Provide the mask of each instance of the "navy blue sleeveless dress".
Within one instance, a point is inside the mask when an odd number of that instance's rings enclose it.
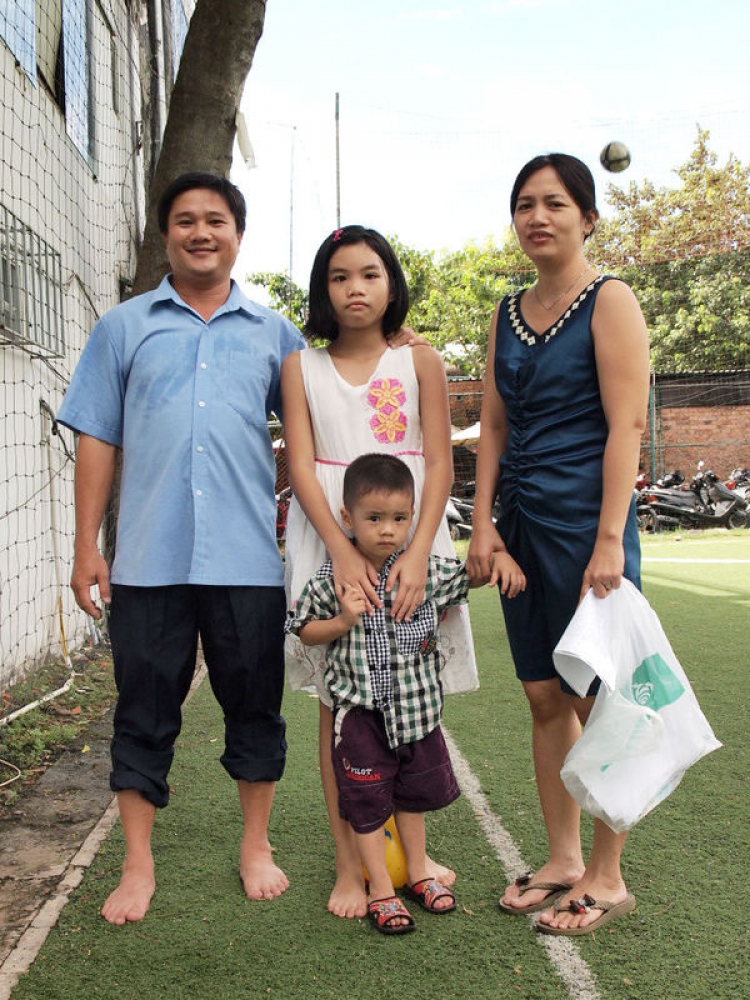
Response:
[[[527,590],[513,599],[501,599],[517,675],[523,680],[543,680],[557,676],[551,654],[577,607],[583,575],[592,553],[598,527],[602,494],[602,464],[607,432],[596,369],[591,321],[597,294],[606,278],[600,276],[585,288],[562,317],[552,327],[537,336],[526,324],[520,312],[520,292],[507,296],[501,304],[497,323],[494,369],[496,387],[505,404],[508,433],[506,450],[500,461],[499,496],[501,511],[497,526],[507,548],[527,576]],[[640,587],[640,549],[633,501],[624,532],[625,576]],[[560,679],[565,691],[572,690]]]

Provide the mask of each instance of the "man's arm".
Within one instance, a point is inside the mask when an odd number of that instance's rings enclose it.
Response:
[[[103,604],[109,604],[111,598],[108,567],[98,548],[98,536],[105,510],[113,485],[117,450],[115,446],[85,434],[80,435],[75,470],[75,512],[76,526],[74,552],[74,563],[71,579],[71,585],[77,604],[86,612],[96,619],[101,618],[101,611],[92,600],[91,587],[97,584]]]

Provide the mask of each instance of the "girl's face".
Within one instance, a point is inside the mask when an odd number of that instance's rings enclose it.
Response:
[[[344,245],[332,255],[328,268],[328,294],[340,330],[351,329],[359,330],[380,324],[391,300],[388,275],[380,256],[364,242]]]
[[[562,182],[553,167],[547,166],[531,175],[519,193],[513,220],[521,248],[533,262],[554,259],[566,260],[580,253],[585,236],[590,233],[596,220],[595,213],[589,213],[585,216]]]

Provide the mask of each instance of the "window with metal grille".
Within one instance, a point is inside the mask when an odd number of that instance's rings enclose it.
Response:
[[[32,345],[53,357],[65,355],[61,261],[59,253],[11,212],[0,204],[0,344]]]

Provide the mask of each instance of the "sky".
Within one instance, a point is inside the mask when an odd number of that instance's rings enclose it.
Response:
[[[606,189],[610,182],[622,187],[648,179],[658,186],[676,186],[675,168],[688,159],[699,125],[710,130],[710,144],[723,164],[731,153],[750,164],[750,4],[745,0],[418,0],[267,0],[265,23],[241,103],[256,165],[249,169],[236,148],[231,177],[248,200],[248,226],[234,274],[238,281],[255,271],[290,271],[296,283],[306,289],[315,250],[337,224],[337,198],[341,225],[361,222],[418,249],[441,252],[490,238],[502,241],[509,223],[508,197],[517,172],[530,157],[553,150],[577,154],[593,171],[600,210],[607,214]],[[598,164],[601,148],[612,139],[628,144],[632,165],[622,174],[609,174]],[[339,173],[336,177],[336,93],[339,97]]]

